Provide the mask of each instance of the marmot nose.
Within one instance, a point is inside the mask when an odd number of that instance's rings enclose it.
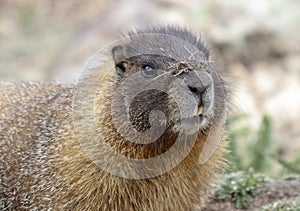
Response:
[[[201,93],[201,90],[199,88],[191,86],[188,85],[189,90],[193,93],[197,95]]]
[[[186,75],[184,79],[188,89],[199,101],[198,100],[199,105],[198,109],[198,113],[202,114],[202,116],[208,116],[213,112],[214,98],[214,89],[213,80],[209,73],[205,72],[199,72],[195,71]]]
[[[207,89],[212,85],[212,79],[209,73],[202,71],[204,72],[197,71],[193,71],[195,72],[190,72],[189,74],[185,75],[184,80],[187,86],[192,93],[198,95],[202,94]]]

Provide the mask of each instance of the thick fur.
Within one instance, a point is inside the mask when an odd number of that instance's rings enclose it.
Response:
[[[99,168],[83,151],[75,134],[72,116],[72,108],[73,86],[50,83],[22,83],[18,84],[2,83],[0,87],[0,170],[1,181],[0,188],[0,209],[9,210],[22,210],[27,209],[44,210],[48,209],[61,210],[188,210],[203,207],[207,198],[210,194],[212,185],[226,164],[223,156],[226,151],[226,141],[221,141],[212,157],[203,165],[198,164],[199,155],[205,143],[207,135],[205,131],[199,131],[197,140],[190,153],[177,167],[166,173],[156,177],[147,179],[126,179],[115,176]],[[176,135],[163,135],[157,144],[145,146],[129,143],[116,132],[110,114],[110,102],[113,91],[118,84],[117,76],[108,75],[103,85],[103,92],[97,96],[96,104],[99,112],[97,119],[106,141],[119,152],[129,157],[144,158],[162,153],[174,142]],[[183,39],[190,39],[208,56],[208,51],[196,36],[186,30],[171,27],[152,30],[155,32],[173,34],[181,34]]]

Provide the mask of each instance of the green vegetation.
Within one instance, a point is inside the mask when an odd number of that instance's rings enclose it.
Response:
[[[231,163],[231,168],[228,173],[221,180],[217,186],[215,194],[218,199],[234,201],[236,208],[243,209],[249,208],[252,198],[257,192],[260,186],[261,186],[267,181],[271,181],[268,177],[277,179],[281,179],[287,176],[298,177],[300,176],[300,170],[299,166],[300,162],[300,158],[297,157],[291,161],[287,161],[283,156],[283,151],[274,139],[272,135],[272,121],[269,116],[264,116],[262,119],[258,129],[253,129],[250,125],[247,120],[248,117],[244,115],[237,115],[230,117],[227,123],[228,133],[228,137],[230,141],[230,153],[227,158]],[[283,211],[288,210],[299,211],[299,200],[286,200],[272,203],[261,208],[264,211]]]
[[[252,148],[253,156],[252,161],[251,159],[250,166],[257,172],[264,172],[264,170],[270,167],[270,164],[265,155],[268,153],[268,149],[270,149],[272,142],[272,127],[270,118],[266,116],[264,116],[262,120],[261,125],[258,132],[257,139],[251,147]]]
[[[259,210],[262,211],[300,211],[300,199],[298,198],[291,200],[282,200],[274,202],[264,206]]]
[[[245,171],[251,168],[258,173],[262,173],[270,177],[279,179],[284,177],[284,176],[292,174],[300,176],[300,158],[296,157],[290,161],[286,160],[283,156],[283,151],[277,141],[274,139],[272,129],[272,121],[270,117],[265,115],[262,119],[258,129],[251,127],[249,123],[249,117],[245,115],[235,115],[230,117],[227,123],[228,133],[228,138],[230,142],[230,153],[227,158],[232,163],[231,166],[230,172],[239,171]]]
[[[244,209],[244,208],[248,208],[250,204],[252,196],[257,193],[258,188],[263,184],[269,179],[264,176],[261,174],[254,173],[253,169],[251,169],[247,172],[241,172],[241,171],[228,174],[223,177],[217,186],[215,194],[217,198],[226,200],[230,200],[234,202],[235,202],[237,208]]]

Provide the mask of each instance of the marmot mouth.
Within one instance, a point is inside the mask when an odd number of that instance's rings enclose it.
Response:
[[[202,104],[201,103],[198,107],[196,114],[199,116],[202,115],[203,111],[203,107],[204,108]]]
[[[203,105],[199,105],[197,109],[196,107],[194,114],[193,112],[192,116],[180,118],[177,118],[174,125],[174,131],[184,131],[189,134],[192,134],[200,130],[204,130],[209,126],[210,118],[211,120],[210,116],[205,114],[205,112],[203,112],[204,108],[204,106]]]

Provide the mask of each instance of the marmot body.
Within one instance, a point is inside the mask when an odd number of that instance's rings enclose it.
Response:
[[[204,110],[197,134],[197,139],[191,150],[184,160],[171,170],[155,177],[140,179],[129,179],[116,176],[102,169],[90,159],[82,148],[74,131],[72,102],[74,95],[73,85],[63,85],[52,83],[22,83],[18,84],[6,83],[0,84],[0,173],[1,177],[0,192],[1,199],[0,208],[11,210],[33,209],[40,210],[46,209],[87,210],[186,210],[204,206],[205,201],[210,194],[210,189],[218,174],[224,167],[225,163],[222,157],[226,150],[226,143],[222,140],[208,161],[203,164],[199,164],[199,156],[213,124],[218,121],[221,110],[226,108],[227,95],[217,95],[226,92],[222,79],[217,75],[211,75],[211,79],[214,86],[213,92],[210,85],[193,86],[192,82],[183,88],[184,92],[197,97]],[[149,110],[159,110],[164,112],[167,118],[166,131],[154,143],[144,144],[131,143],[120,135],[113,124],[111,110],[112,96],[119,84],[134,73],[141,71],[149,75],[151,80],[160,74],[154,73],[154,69],[174,72],[173,77],[184,77],[184,73],[193,80],[192,69],[185,73],[188,67],[185,62],[179,69],[173,68],[181,61],[163,56],[149,55],[130,55],[132,43],[127,45],[118,46],[112,50],[112,55],[115,65],[115,71],[109,73],[101,85],[102,91],[98,92],[95,102],[97,110],[96,118],[99,130],[105,141],[117,152],[127,157],[138,159],[146,159],[160,155],[169,149],[175,142],[181,127],[175,118],[179,111],[174,102],[164,93],[157,91],[143,92],[140,97],[134,100],[130,106],[130,120],[135,131],[145,131],[151,127],[149,120]],[[135,32],[130,34],[160,33],[178,37],[191,43],[199,50],[201,59],[209,61],[209,52],[198,37],[184,29],[173,27],[162,27]],[[175,46],[179,43],[170,43]],[[208,71],[204,74],[213,74]],[[176,92],[169,95],[178,95]]]

